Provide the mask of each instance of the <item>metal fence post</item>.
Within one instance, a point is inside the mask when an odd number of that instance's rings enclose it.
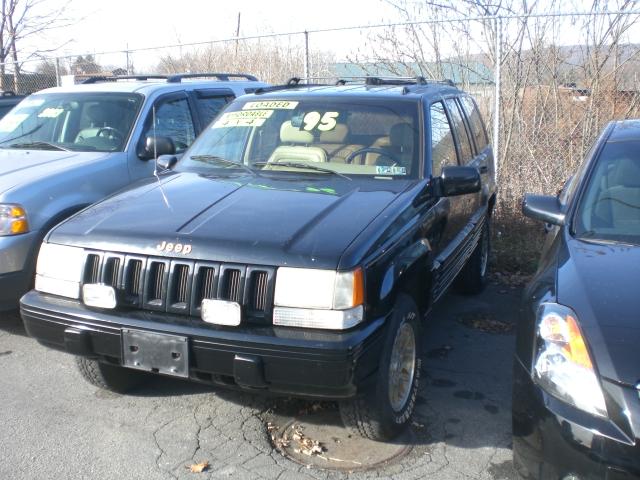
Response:
[[[495,162],[494,180],[497,180],[498,175],[501,162],[500,155],[499,135],[500,121],[500,101],[501,65],[502,21],[501,17],[496,16],[495,23],[496,23],[495,46],[495,71],[494,76],[495,88],[493,128],[493,147]]]
[[[305,40],[305,54],[304,75],[306,80],[309,81],[310,73],[310,66],[309,45],[309,32],[305,30],[304,32]]]
[[[55,68],[56,82],[56,86],[61,86],[60,66],[60,61],[59,57],[56,57],[55,60]]]

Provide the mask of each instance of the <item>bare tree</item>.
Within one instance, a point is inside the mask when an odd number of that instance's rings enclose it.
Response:
[[[62,6],[58,5],[54,8],[49,7],[46,0],[0,0],[0,88],[6,90],[10,79],[6,78],[7,63],[11,63],[13,67],[13,90],[19,90],[19,83],[21,63],[26,58],[20,58],[21,54],[20,45],[27,39],[34,36],[42,36],[48,31],[68,25],[69,21],[63,16],[71,0],[66,1]],[[39,51],[39,54],[50,52],[59,47]]]

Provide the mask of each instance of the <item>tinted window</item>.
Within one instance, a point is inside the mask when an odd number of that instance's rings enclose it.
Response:
[[[483,123],[477,106],[471,98],[467,96],[461,96],[460,100],[466,113],[475,142],[477,148],[479,152],[487,146],[488,142]]]
[[[210,94],[204,91],[199,91],[195,93],[197,94],[196,101],[198,112],[202,121],[203,127],[209,124],[226,104],[235,98],[231,95],[220,95]]]
[[[190,109],[186,98],[175,98],[167,100],[162,100],[155,106],[155,115],[151,118],[155,118],[155,126],[150,126],[147,130],[145,135],[152,135],[170,137],[173,141],[176,148],[176,153],[180,153],[184,151],[192,144],[195,139],[195,130]]]
[[[587,188],[578,208],[575,225],[575,232],[577,237],[627,242],[636,244],[640,243],[640,140],[605,144],[589,181]]]
[[[440,176],[443,167],[447,165],[457,165],[457,160],[452,131],[449,121],[445,112],[444,106],[440,101],[430,106],[431,130],[432,173],[433,177]]]
[[[473,150],[466,129],[463,118],[459,109],[457,103],[454,99],[447,99],[446,103],[452,118],[453,124],[459,144],[461,157],[462,157],[462,163],[467,163],[473,159]]]

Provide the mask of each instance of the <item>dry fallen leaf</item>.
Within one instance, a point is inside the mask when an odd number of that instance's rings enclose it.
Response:
[[[193,464],[187,467],[190,471],[192,473],[201,473],[205,471],[209,468],[209,462],[207,461],[203,461],[203,462],[195,464]]]

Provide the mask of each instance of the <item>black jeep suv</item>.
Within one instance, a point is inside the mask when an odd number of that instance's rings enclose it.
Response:
[[[35,289],[21,299],[21,313],[29,334],[45,345],[74,353],[83,376],[98,387],[116,390],[131,388],[142,371],[264,392],[339,400],[344,423],[369,439],[391,438],[408,422],[414,408],[420,373],[421,325],[425,313],[455,279],[462,291],[477,292],[484,286],[489,248],[489,223],[495,196],[493,157],[478,109],[471,97],[448,83],[401,79],[368,78],[363,81],[323,85],[300,84],[295,78],[285,86],[263,88],[230,103],[182,157],[164,156],[157,161],[166,171],[88,208],[54,228],[44,240],[38,260]]]

